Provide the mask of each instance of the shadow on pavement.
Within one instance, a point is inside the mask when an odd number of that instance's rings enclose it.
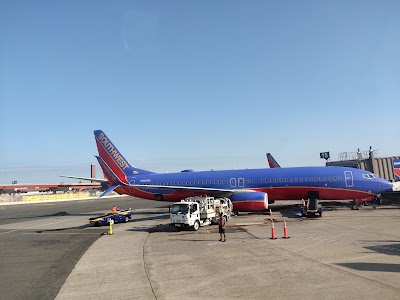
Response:
[[[340,263],[336,265],[338,265],[356,270],[363,271],[369,271],[388,272],[400,272],[400,264],[396,264],[376,263]]]
[[[389,244],[372,246],[364,247],[367,249],[380,253],[388,255],[400,255],[400,243],[395,243],[393,244]]]

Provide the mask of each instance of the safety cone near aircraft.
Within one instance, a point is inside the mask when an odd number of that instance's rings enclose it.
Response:
[[[271,238],[269,239],[277,239],[275,233],[274,222],[271,218]]]
[[[288,236],[287,224],[286,226],[286,221],[284,218],[284,234],[283,238],[287,239],[291,237]]]

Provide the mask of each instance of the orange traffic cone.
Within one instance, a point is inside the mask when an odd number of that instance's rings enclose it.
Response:
[[[284,234],[283,238],[288,239],[286,238],[290,238],[288,235],[288,233],[286,224],[286,220],[284,218]]]
[[[271,218],[271,238],[269,239],[276,239],[275,233],[274,222]]]

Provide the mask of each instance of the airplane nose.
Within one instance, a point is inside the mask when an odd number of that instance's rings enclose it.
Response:
[[[393,190],[393,184],[390,182],[386,180],[382,180],[379,182],[379,186],[382,190],[382,192],[394,191]]]

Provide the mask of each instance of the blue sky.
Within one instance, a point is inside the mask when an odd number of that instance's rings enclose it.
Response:
[[[400,155],[398,124],[400,91],[400,1],[185,1],[0,1],[0,183],[18,182],[59,182],[61,174],[89,176],[89,168],[97,152],[93,135],[94,129],[103,129],[128,160],[138,167],[159,172],[172,172],[190,168],[198,170],[267,167],[265,153],[270,151],[282,166],[324,165],[318,153],[329,150],[334,161],[340,152],[365,150],[372,146],[380,156]]]

